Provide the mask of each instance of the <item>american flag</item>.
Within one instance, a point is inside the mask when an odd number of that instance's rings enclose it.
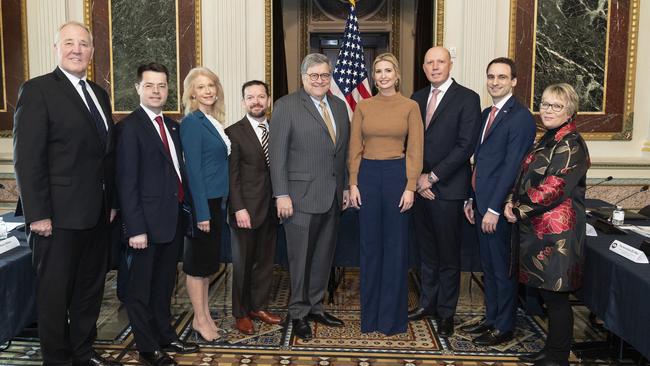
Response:
[[[359,100],[371,97],[367,71],[366,68],[358,21],[355,10],[355,0],[350,0],[350,10],[340,48],[333,76],[333,82],[330,89],[332,93],[346,101],[348,114],[351,119],[357,103]]]

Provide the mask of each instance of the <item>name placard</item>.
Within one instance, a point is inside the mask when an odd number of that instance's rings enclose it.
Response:
[[[20,246],[20,244],[17,238],[13,236],[8,238],[1,241],[0,242],[0,254],[2,254],[12,249]]]
[[[648,259],[644,253],[640,250],[633,247],[618,240],[614,240],[610,245],[609,250],[630,260],[636,263],[647,264],[649,263]]]

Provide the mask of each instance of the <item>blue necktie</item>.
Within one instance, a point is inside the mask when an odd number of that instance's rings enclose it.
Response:
[[[102,146],[106,146],[107,135],[107,131],[106,126],[102,117],[94,102],[86,88],[86,83],[83,79],[78,82],[81,86],[84,96],[86,102],[93,120],[94,120],[97,131],[102,144]]]

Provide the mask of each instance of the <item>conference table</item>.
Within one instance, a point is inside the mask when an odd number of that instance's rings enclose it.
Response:
[[[585,262],[583,286],[577,295],[591,311],[599,317],[604,323],[605,328],[629,344],[648,359],[650,359],[650,264],[637,264],[609,250],[610,244],[615,240],[621,241],[638,249],[640,245],[646,238],[630,231],[627,235],[609,235],[599,232],[597,237],[588,237],[585,249]],[[626,224],[645,226],[650,226],[650,220],[642,221],[626,221]]]
[[[650,358],[650,294],[650,265],[634,263],[610,251],[609,246],[613,240],[617,239],[638,248],[645,238],[633,233],[625,235],[608,235],[598,232],[598,237],[588,237],[585,249],[585,273],[583,287],[578,295],[588,308],[603,320],[606,328],[627,342],[647,358]],[[14,235],[20,240],[21,246],[0,255],[0,344],[9,340],[34,320],[35,300],[34,277],[31,265],[31,251],[26,243],[24,232],[14,231],[9,234]],[[347,210],[342,214],[335,260],[335,266],[348,267],[359,266],[358,215],[354,210]],[[470,224],[464,223],[461,242],[462,256],[462,267],[464,271],[480,272],[480,265],[475,230]],[[282,228],[280,226],[276,255],[276,263],[286,264],[286,245]],[[230,234],[226,225],[222,234],[222,261],[227,262],[230,258]],[[417,267],[418,254],[412,229],[409,239],[409,261],[412,268]],[[2,217],[7,221],[13,221],[12,215],[7,214]],[[641,225],[650,225],[650,219],[646,222],[634,222]]]
[[[24,231],[14,230],[9,233],[10,236],[16,236],[20,243],[20,247],[14,248],[0,255],[0,346],[20,332],[26,326],[35,320],[35,279],[31,264],[32,258],[32,253],[26,241]],[[20,222],[23,218],[15,218],[12,213],[2,216],[6,222]]]

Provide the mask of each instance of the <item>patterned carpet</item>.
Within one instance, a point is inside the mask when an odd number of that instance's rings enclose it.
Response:
[[[361,334],[360,329],[358,270],[349,268],[338,273],[340,283],[332,303],[327,305],[328,310],[345,321],[346,327],[336,329],[313,324],[314,340],[303,341],[293,336],[290,325],[269,326],[256,321],[257,335],[247,337],[232,329],[233,318],[230,313],[231,266],[226,266],[215,276],[210,291],[212,313],[224,332],[223,342],[217,345],[202,345],[200,353],[173,356],[182,365],[360,365],[516,365],[517,354],[539,351],[544,343],[544,322],[529,316],[519,309],[517,315],[517,328],[514,341],[499,347],[476,347],[469,336],[459,331],[458,327],[481,318],[483,299],[479,283],[468,274],[463,274],[460,299],[456,319],[456,332],[452,337],[444,338],[437,335],[437,324],[433,319],[411,322],[406,333],[388,337],[377,333]],[[116,297],[116,272],[111,272],[107,277],[105,298],[98,324],[99,335],[96,347],[105,357],[117,359],[128,365],[138,365],[137,357],[125,310]],[[31,338],[28,331],[12,341],[7,351],[0,352],[0,365],[37,365],[41,363],[37,338]],[[181,339],[195,341],[190,331],[192,312],[184,287],[184,279],[180,277],[172,307],[175,326]],[[270,310],[285,315],[289,296],[289,275],[282,268],[275,267]],[[603,333],[590,327],[584,311],[576,311],[576,340],[602,340]],[[417,288],[412,278],[409,285],[409,308],[417,304]],[[572,363],[581,363],[572,354]],[[592,361],[588,364],[607,364]]]

